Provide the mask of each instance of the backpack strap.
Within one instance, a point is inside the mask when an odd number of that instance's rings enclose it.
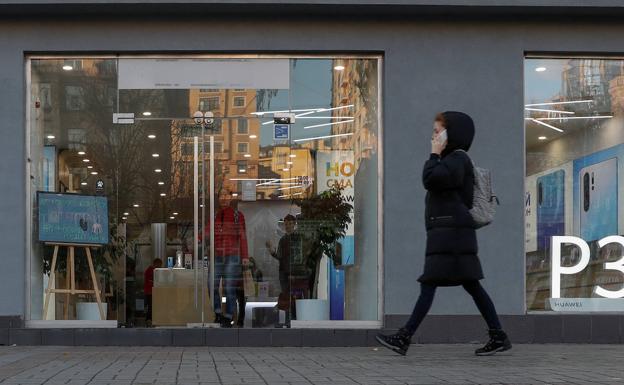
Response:
[[[465,154],[468,158],[473,166],[474,167],[476,167],[473,160],[472,159],[465,150],[461,149],[457,149],[452,152],[460,152]]]
[[[457,149],[452,152],[460,152],[464,154],[469,159],[472,166],[473,182],[474,184],[478,183],[476,181],[476,170],[475,172],[476,167],[475,163],[465,150],[461,149]]]

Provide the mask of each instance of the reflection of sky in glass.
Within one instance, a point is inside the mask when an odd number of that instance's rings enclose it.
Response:
[[[270,110],[288,110],[290,105],[290,109],[327,108],[331,107],[332,91],[332,59],[298,59],[291,60],[290,91],[280,90],[277,95],[271,98]],[[330,119],[296,119],[296,123],[291,128],[291,141],[295,139],[329,135],[331,131],[331,126],[327,126],[308,129],[303,128],[307,126],[328,123]],[[273,145],[273,124],[261,125],[260,141],[262,146]],[[331,116],[331,111],[306,115],[307,117],[318,116]],[[261,119],[262,123],[270,119]]]
[[[527,59],[525,62],[525,103],[533,103],[548,102],[562,92],[562,74],[568,60],[556,59]],[[542,72],[536,72],[535,68],[544,67],[547,69]]]

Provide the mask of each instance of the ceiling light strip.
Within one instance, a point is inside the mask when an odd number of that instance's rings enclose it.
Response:
[[[308,126],[305,126],[304,129],[315,128],[319,127],[330,126],[334,125],[347,123],[354,122],[354,119],[349,119],[351,120],[347,120],[335,122],[320,124]]]
[[[543,121],[560,120],[569,120],[590,119],[609,119],[614,117],[611,115],[597,115],[595,116],[565,116],[549,118],[535,118],[535,120]]]
[[[294,140],[294,142],[299,142],[315,140],[335,137],[350,136],[354,134],[352,133],[347,133],[343,134],[329,135],[324,136],[314,137],[309,138],[299,139]]]
[[[294,186],[282,187],[277,189],[278,191],[291,189],[296,188],[302,188],[305,186],[301,185],[296,185]]]
[[[590,103],[594,101],[592,100],[579,100],[577,101],[573,101],[553,102],[535,103],[529,104],[525,104],[525,107],[543,106],[554,105],[564,105],[569,104],[586,103]]]
[[[526,108],[524,109],[528,111],[545,112],[551,113],[568,114],[575,114],[575,112],[558,110],[545,109],[535,108]]]
[[[536,119],[529,119],[532,121],[536,123],[552,129],[559,132],[563,132],[563,130],[554,126],[551,125],[540,121]]]

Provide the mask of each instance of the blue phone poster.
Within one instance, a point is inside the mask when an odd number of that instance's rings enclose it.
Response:
[[[524,210],[525,222],[525,252],[545,251],[549,249],[552,236],[574,235],[573,218],[573,162],[568,162],[555,167],[526,177],[525,182]]]
[[[574,161],[574,201],[575,227],[581,238],[588,242],[598,240],[607,236],[618,234],[618,192],[619,164],[623,158],[624,146],[620,145],[585,156]]]
[[[109,240],[108,217],[108,205],[107,198],[103,196],[94,196],[74,194],[66,194],[43,192],[38,192],[38,223],[39,241],[55,243],[90,244],[107,244]]]
[[[329,292],[330,308],[330,320],[344,320],[344,307],[345,285],[345,273],[344,269],[336,269],[331,259],[329,262],[330,288]]]
[[[561,169],[537,178],[537,188],[536,192],[537,206],[537,245],[539,250],[545,250],[549,249],[551,236],[565,235],[565,171]]]

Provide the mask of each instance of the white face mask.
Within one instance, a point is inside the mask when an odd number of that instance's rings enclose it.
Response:
[[[442,131],[436,136],[436,139],[439,144],[443,144],[447,141],[448,137],[447,134],[447,130],[446,129]]]

